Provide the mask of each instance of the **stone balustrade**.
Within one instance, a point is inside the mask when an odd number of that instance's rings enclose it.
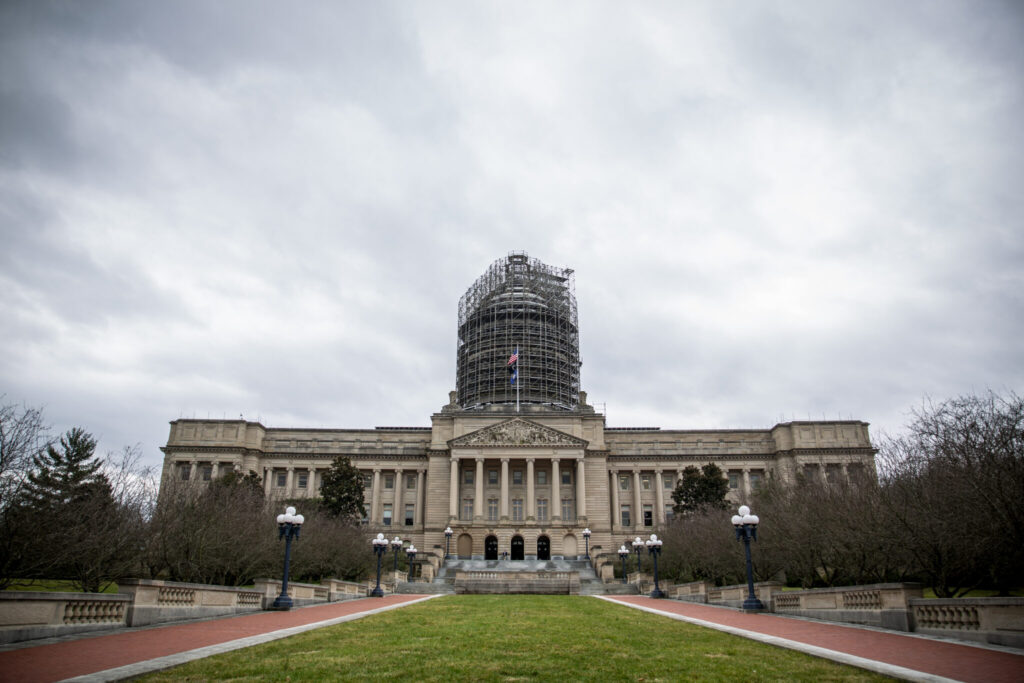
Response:
[[[925,634],[957,638],[1013,647],[1024,647],[1024,598],[992,598],[912,599],[908,600],[913,631]]]
[[[212,617],[261,610],[261,595],[257,590],[225,586],[172,582],[159,580],[125,579],[119,583],[119,592],[133,597],[128,611],[127,626],[139,626],[188,619]]]
[[[499,593],[503,594],[522,593],[561,594],[578,594],[580,586],[579,572],[573,571],[558,572],[524,571],[515,572],[503,571],[460,571],[456,572],[454,585],[456,594],[469,593]]]
[[[665,591],[669,598],[687,601],[704,603],[708,602],[708,593],[714,586],[711,582],[703,581],[699,581],[679,584],[668,587]]]
[[[748,596],[748,587],[746,583],[734,585],[717,587],[707,587],[707,603],[724,605],[732,607],[741,607],[743,602]],[[767,607],[771,604],[773,594],[782,590],[782,583],[773,581],[754,583],[755,596]]]
[[[364,597],[368,594],[364,583],[348,581],[344,581],[336,579],[326,579],[325,584],[328,591],[328,600],[332,602],[349,599]]]
[[[903,631],[911,630],[909,615],[909,601],[922,595],[921,584],[903,583],[889,583],[854,586],[832,587],[774,593],[771,609],[777,613],[873,626]]]
[[[59,592],[15,591],[0,591],[0,644],[128,626],[127,618],[133,597],[127,595]]]
[[[289,581],[288,586],[288,596],[292,598],[293,604],[299,606],[326,602],[330,601],[330,587],[316,584],[297,583]],[[266,609],[272,606],[277,597],[281,595],[282,581],[277,579],[259,578],[254,581],[255,588],[262,597],[262,607]]]

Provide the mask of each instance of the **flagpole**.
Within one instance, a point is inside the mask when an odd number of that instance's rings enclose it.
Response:
[[[516,409],[517,415],[520,411],[520,406],[519,389],[521,381],[518,375],[518,346],[516,346],[515,352],[517,357],[516,364],[516,392],[517,396]]]

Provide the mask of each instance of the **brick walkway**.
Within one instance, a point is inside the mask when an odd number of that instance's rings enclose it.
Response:
[[[640,596],[605,596],[604,599],[782,646],[803,651],[902,678],[914,680],[932,680],[943,679],[981,683],[1024,682],[1024,654],[892,632],[765,614],[749,614],[730,609],[671,600],[658,600]]]
[[[271,640],[307,630],[410,604],[433,596],[411,595],[391,595],[383,598],[365,598],[303,608],[285,612],[262,612],[206,621],[120,631],[114,634],[100,635],[0,652],[0,681],[24,683],[55,681],[117,669],[105,675],[91,676],[85,680],[114,680],[181,663],[195,658]]]

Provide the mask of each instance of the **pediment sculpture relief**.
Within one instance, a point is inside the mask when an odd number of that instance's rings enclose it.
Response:
[[[451,445],[463,447],[474,446],[566,446],[576,448],[586,447],[586,441],[536,423],[517,418],[464,435],[451,441]]]

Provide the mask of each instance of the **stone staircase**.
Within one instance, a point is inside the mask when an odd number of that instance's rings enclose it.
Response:
[[[637,594],[637,587],[631,584],[605,583],[600,580],[587,560],[474,560],[449,559],[442,566],[432,583],[399,584],[397,592],[441,594],[462,593],[553,593],[590,595],[613,594]]]

